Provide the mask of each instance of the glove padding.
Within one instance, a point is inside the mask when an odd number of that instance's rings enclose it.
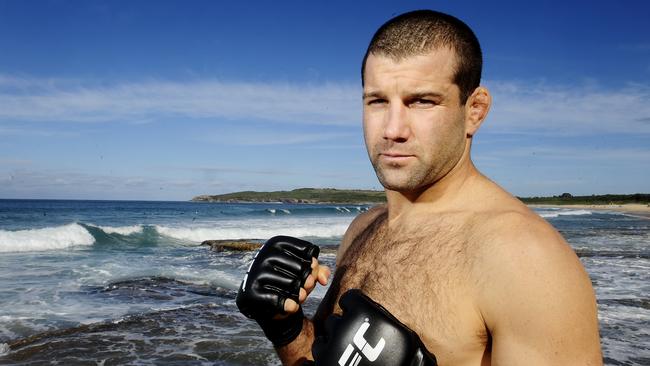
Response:
[[[325,335],[317,338],[313,345],[312,350],[316,365],[328,366],[332,365],[349,366],[432,366],[438,365],[435,356],[428,351],[419,338],[418,335],[394,317],[385,309],[357,289],[353,289],[344,293],[338,302],[343,311],[342,315],[330,315],[325,322]]]
[[[284,307],[285,301],[289,298],[299,303],[299,292],[311,272],[312,257],[317,259],[319,252],[319,247],[307,241],[287,236],[277,236],[268,240],[258,252],[248,270],[240,287],[236,300],[237,305],[241,313],[248,317],[257,321],[267,337],[276,346],[281,346],[289,343],[298,336],[302,328],[303,316],[302,309],[286,318],[280,319],[272,319],[279,314],[285,314]]]

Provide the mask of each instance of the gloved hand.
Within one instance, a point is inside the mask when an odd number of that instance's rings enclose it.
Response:
[[[256,255],[243,280],[237,296],[236,303],[241,313],[250,318],[256,320],[269,340],[277,347],[285,345],[294,340],[301,333],[304,316],[301,307],[297,312],[287,315],[284,309],[285,301],[290,298],[299,303],[300,290],[311,272],[312,258],[317,258],[319,253],[319,247],[309,242],[292,237],[284,236],[277,236],[268,240]]]
[[[393,316],[385,309],[357,289],[353,289],[344,293],[338,302],[343,311],[342,315],[330,315],[325,322],[325,329],[326,335],[317,338],[313,345],[312,350],[316,365],[323,366],[337,365],[346,366],[437,366],[436,357],[428,351],[421,341],[417,334]]]

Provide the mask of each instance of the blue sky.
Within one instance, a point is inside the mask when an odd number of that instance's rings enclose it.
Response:
[[[479,169],[517,196],[650,192],[650,21],[650,4],[646,1],[503,2],[437,1],[260,1],[238,2],[200,1],[36,1],[0,0],[0,198],[124,199],[185,200],[200,194],[213,194],[244,190],[281,190],[301,187],[380,188],[366,155],[361,132],[360,61],[374,31],[391,16],[410,10],[430,8],[450,13],[464,20],[475,30],[484,51],[483,84],[493,92],[494,106],[474,142],[473,157]]]

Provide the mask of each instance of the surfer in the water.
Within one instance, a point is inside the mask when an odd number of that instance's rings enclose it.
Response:
[[[595,296],[589,279],[575,253],[552,226],[474,168],[470,155],[472,140],[488,114],[492,96],[480,83],[482,63],[480,45],[470,28],[455,17],[431,11],[417,11],[398,16],[382,26],[372,38],[362,67],[364,136],[370,160],[387,195],[387,203],[358,216],[349,227],[338,250],[335,277],[313,320],[305,319],[299,306],[318,283],[327,284],[329,269],[317,263],[318,247],[295,238],[281,237],[270,240],[259,253],[242,283],[237,302],[243,313],[259,322],[285,365],[300,365],[315,358],[317,365],[513,365],[602,365]]]

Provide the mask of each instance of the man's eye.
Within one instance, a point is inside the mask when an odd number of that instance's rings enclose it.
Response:
[[[378,105],[386,103],[386,100],[382,99],[372,99],[367,101],[367,105]]]
[[[420,99],[414,99],[410,104],[414,106],[420,106],[422,107],[433,106],[437,104],[435,101],[427,99],[422,99],[418,98]]]

